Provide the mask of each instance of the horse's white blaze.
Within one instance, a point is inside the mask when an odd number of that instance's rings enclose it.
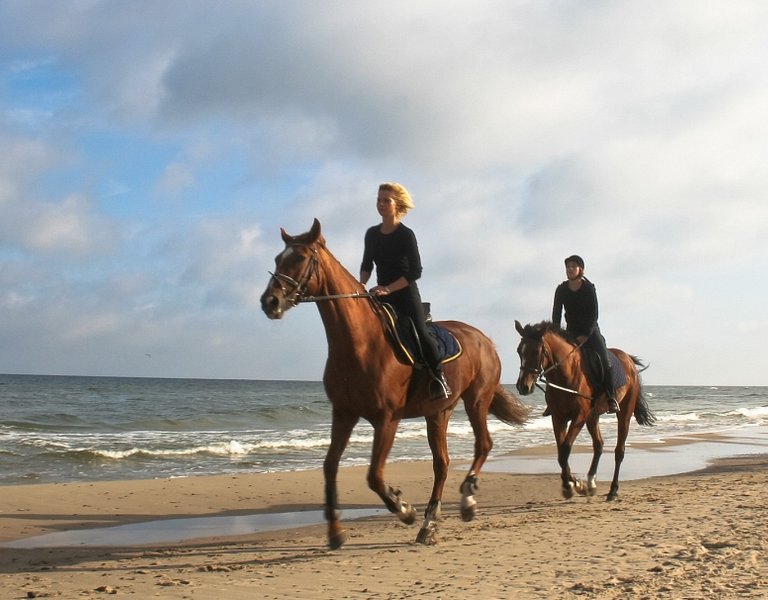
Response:
[[[525,357],[527,350],[527,345],[524,338],[521,342],[520,349],[520,353],[521,357]],[[520,371],[522,374],[524,371],[525,367],[524,360],[521,360]]]

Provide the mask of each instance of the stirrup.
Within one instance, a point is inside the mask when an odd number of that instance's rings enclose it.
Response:
[[[615,414],[620,412],[620,406],[617,400],[613,397],[609,397],[607,401],[607,413],[611,414]]]
[[[447,381],[443,372],[438,375],[434,375],[430,383],[430,395],[432,399],[446,399],[452,395],[452,391]],[[433,387],[434,386],[435,390],[433,393]]]

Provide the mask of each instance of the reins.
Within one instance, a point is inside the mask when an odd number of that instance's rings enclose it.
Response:
[[[291,245],[306,247],[313,252],[309,263],[301,277],[301,281],[297,280],[290,276],[279,272],[277,273],[268,272],[272,279],[276,280],[279,284],[285,298],[294,306],[300,303],[312,303],[340,299],[354,299],[365,298],[369,299],[374,297],[369,293],[364,291],[360,292],[344,293],[319,296],[309,296],[305,295],[306,288],[312,278],[318,271],[318,266],[319,262],[317,249],[314,246],[300,243],[295,243]],[[286,283],[293,287],[289,294],[283,283]]]
[[[372,298],[373,296],[367,292],[354,292],[350,293],[346,293],[320,296],[300,296],[297,301],[298,303],[309,302],[316,302],[329,300],[344,299],[350,298],[354,299],[363,298]]]
[[[575,390],[568,388],[549,382],[541,376],[539,380],[544,382],[546,386],[542,387],[537,380],[536,385],[541,391],[546,393],[546,388],[547,387],[551,387],[563,391],[568,392],[581,397],[591,400],[593,400],[592,396],[587,396]]]
[[[578,391],[549,382],[545,377],[547,373],[560,367],[562,363],[562,361],[557,360],[553,353],[550,352],[552,359],[552,364],[546,369],[539,368],[533,371],[539,371],[537,378],[536,385],[542,392],[546,393],[546,388],[550,387],[576,395],[590,400],[594,400],[591,396],[584,395]],[[566,355],[564,361],[572,354],[578,351],[583,346],[584,342],[574,345],[570,352]],[[543,339],[541,341],[543,348],[547,349],[547,347]],[[542,387],[539,382],[543,382],[546,387]]]

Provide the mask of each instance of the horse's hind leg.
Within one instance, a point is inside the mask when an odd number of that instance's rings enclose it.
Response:
[[[347,539],[339,519],[337,484],[338,467],[342,455],[346,447],[352,431],[359,419],[348,415],[343,415],[334,410],[332,419],[331,440],[324,462],[325,494],[325,516],[328,526],[327,534],[329,547],[334,550],[340,548]]]
[[[429,445],[432,453],[434,480],[432,494],[426,510],[424,521],[416,539],[418,543],[430,545],[436,543],[436,535],[441,514],[441,500],[448,472],[449,460],[447,442],[447,426],[452,410],[442,412],[438,415],[426,419]]]
[[[392,488],[385,483],[383,476],[385,463],[393,444],[399,421],[385,419],[380,423],[374,425],[374,437],[371,462],[368,472],[368,484],[370,489],[378,494],[390,512],[395,513],[404,524],[414,524],[416,517],[416,511],[410,504],[402,499],[400,490]]]
[[[615,462],[613,476],[609,492],[606,498],[607,502],[617,500],[619,487],[619,474],[621,465],[625,455],[625,444],[629,429],[632,413],[628,410],[625,415],[621,415],[621,418],[618,423],[617,438],[617,443],[614,454],[614,458]]]
[[[461,518],[466,522],[473,520],[476,515],[477,503],[474,497],[478,488],[478,476],[493,446],[492,440],[487,427],[487,411],[480,410],[477,405],[472,403],[474,399],[466,392],[465,407],[475,436],[474,455],[474,460],[460,488],[462,496],[461,503]]]
[[[608,501],[616,500],[618,496],[619,484],[619,476],[620,470],[625,454],[625,446],[632,418],[636,408],[641,390],[640,383],[634,364],[630,363],[624,366],[629,382],[627,389],[623,399],[622,410],[618,417],[617,430],[617,442],[614,454],[614,472],[609,492],[606,499]],[[629,357],[625,357],[629,361]]]

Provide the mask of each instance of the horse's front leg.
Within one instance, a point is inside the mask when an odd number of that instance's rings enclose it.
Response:
[[[441,515],[441,500],[448,472],[449,460],[447,442],[447,425],[452,411],[448,410],[426,419],[428,439],[433,459],[433,471],[434,477],[432,494],[425,512],[424,521],[416,539],[418,543],[429,545],[435,544],[438,525]]]
[[[409,525],[414,523],[416,518],[416,511],[409,503],[402,499],[400,490],[391,487],[386,484],[383,477],[385,463],[393,444],[399,421],[392,419],[385,418],[380,422],[374,425],[374,437],[371,462],[368,472],[368,484],[370,489],[379,495],[390,512],[395,513],[402,522]]]
[[[590,417],[586,423],[588,431],[592,439],[593,455],[587,475],[587,479],[582,488],[577,491],[582,494],[588,496],[594,496],[597,490],[596,475],[603,450],[604,443],[599,424],[599,417],[593,412],[594,417]]]
[[[339,549],[347,539],[339,519],[337,484],[337,478],[339,463],[358,418],[348,415],[343,415],[334,409],[332,417],[331,440],[324,462],[325,494],[325,516],[328,526],[328,544],[331,549]]]
[[[569,464],[569,459],[574,441],[583,426],[583,421],[573,420],[569,427],[565,419],[553,415],[552,419],[558,454],[558,463],[561,469],[562,496],[567,499],[573,497],[574,493],[579,491],[583,488],[583,483],[576,479],[572,473]]]

